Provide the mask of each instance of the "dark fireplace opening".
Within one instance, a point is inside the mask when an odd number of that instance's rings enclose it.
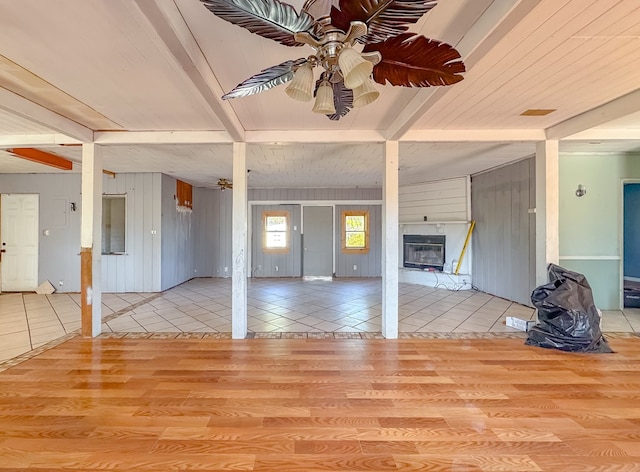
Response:
[[[409,268],[416,268],[426,270],[443,270],[445,261],[445,235],[403,235],[404,258],[403,262],[403,266]]]

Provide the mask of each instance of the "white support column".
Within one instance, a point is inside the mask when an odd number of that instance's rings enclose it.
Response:
[[[246,142],[233,142],[233,201],[232,230],[232,339],[246,339],[247,331],[247,230],[248,208],[246,157]]]
[[[398,183],[399,145],[398,141],[386,141],[384,152],[383,204],[382,219],[382,335],[388,339],[398,339],[398,323],[399,291],[398,285],[399,277],[399,250],[398,246],[399,236],[399,214]]]
[[[547,283],[547,267],[549,263],[559,264],[559,140],[548,140],[537,143],[536,154],[536,286]]]
[[[81,225],[81,301],[82,337],[97,337],[101,332],[101,273],[102,229],[102,160],[100,154],[100,146],[93,143],[82,144],[82,177],[81,190],[82,194]]]

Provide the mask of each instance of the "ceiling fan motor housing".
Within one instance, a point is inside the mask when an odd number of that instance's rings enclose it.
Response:
[[[303,10],[310,14],[316,21],[316,27],[323,25],[321,24],[331,23],[330,17],[331,7],[339,8],[339,0],[307,0],[303,6]]]

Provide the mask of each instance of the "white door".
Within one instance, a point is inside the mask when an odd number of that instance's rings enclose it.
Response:
[[[2,194],[0,211],[1,217],[0,227],[1,231],[1,261],[2,271],[1,275],[2,291],[34,291],[38,286],[38,266],[39,196],[35,194]]]

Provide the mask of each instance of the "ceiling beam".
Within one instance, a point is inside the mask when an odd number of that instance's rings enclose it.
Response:
[[[158,144],[218,144],[231,143],[235,140],[225,131],[145,131],[143,132],[131,131],[122,132],[118,131],[111,132],[106,131],[95,133],[94,140],[95,144],[108,145]]]
[[[455,46],[463,58],[467,72],[475,66],[492,49],[523,19],[543,0],[505,0],[503,1],[494,1],[491,5],[467,33],[460,40]],[[402,140],[404,135],[433,105],[439,101],[448,93],[455,93],[455,85],[447,87],[420,88],[411,101],[401,112],[388,129],[386,135],[388,140]]]
[[[376,131],[360,130],[295,130],[291,131],[246,131],[246,142],[256,144],[280,144],[303,143],[359,143],[384,142],[385,138],[382,134]]]
[[[640,111],[640,89],[625,95],[605,104],[590,110],[551,127],[546,130],[546,135],[547,139],[564,139],[568,137],[588,130],[595,127]]]
[[[403,142],[520,142],[527,141],[536,142],[545,140],[545,132],[541,129],[507,129],[503,130],[499,129],[463,130],[448,129],[446,130],[413,130],[406,132],[400,141]]]
[[[0,147],[6,148],[15,147],[30,147],[49,146],[64,145],[81,144],[81,141],[61,134],[27,134],[25,135],[0,135]]]
[[[134,0],[142,16],[147,20],[148,31],[153,39],[167,52],[179,71],[185,74],[202,97],[215,117],[220,120],[234,141],[243,141],[245,131],[230,104],[220,98],[224,93],[219,83],[189,28],[173,0]]]
[[[51,153],[32,148],[13,148],[6,151],[13,155],[20,158],[52,167],[63,170],[73,170],[73,162],[69,160]]]
[[[6,89],[0,87],[0,109],[36,124],[79,141],[82,142],[91,142],[93,139],[93,131],[86,127],[64,117],[52,111],[26,99]]]
[[[616,140],[620,141],[631,140],[640,140],[640,128],[593,128],[565,137],[562,141],[607,141]]]

